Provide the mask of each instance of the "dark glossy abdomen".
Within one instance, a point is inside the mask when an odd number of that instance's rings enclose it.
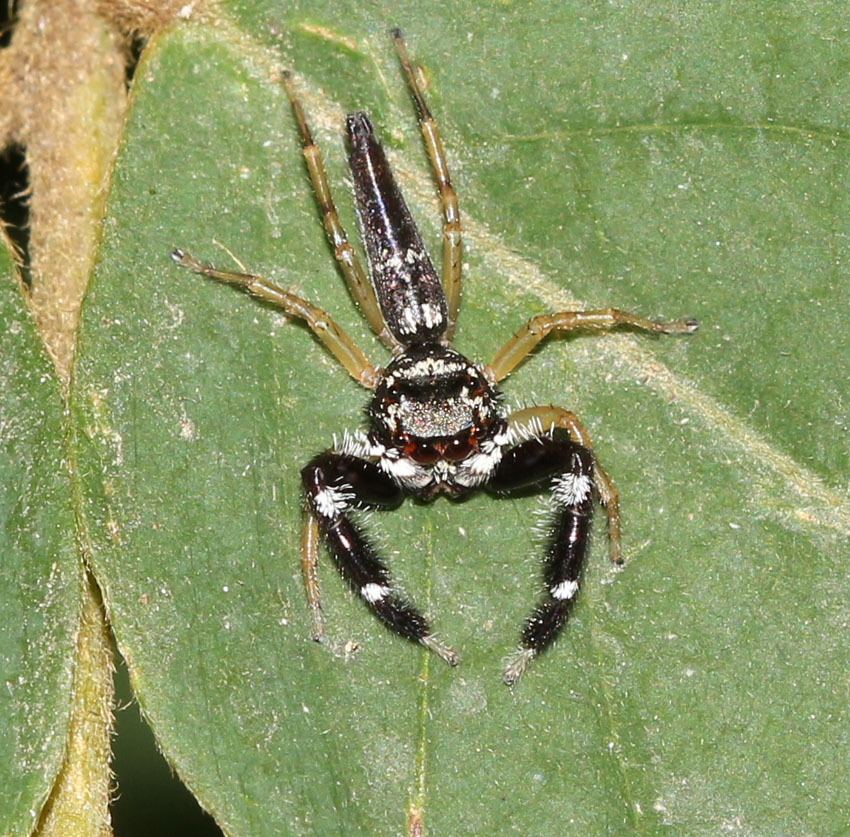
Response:
[[[365,112],[348,115],[347,126],[350,146],[349,164],[354,184],[356,201],[376,295],[387,326],[398,341],[405,346],[439,339],[447,328],[447,311],[444,293],[438,276],[391,172],[382,148],[375,137],[371,123]]]

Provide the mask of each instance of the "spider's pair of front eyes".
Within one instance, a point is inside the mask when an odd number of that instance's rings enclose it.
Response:
[[[403,456],[421,465],[432,465],[441,460],[446,460],[450,462],[459,462],[469,457],[478,448],[478,441],[473,434],[467,436],[433,437],[426,440],[408,437],[403,450]]]

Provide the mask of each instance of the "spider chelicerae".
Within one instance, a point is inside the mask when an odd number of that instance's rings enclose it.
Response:
[[[408,57],[401,31],[393,30],[392,39],[413,100],[442,205],[442,282],[435,270],[367,115],[361,111],[347,116],[348,158],[371,278],[367,278],[339,220],[323,166],[289,74],[282,78],[300,131],[304,155],[327,235],[352,296],[392,358],[385,368],[375,368],[325,311],[255,275],[215,269],[178,248],[171,253],[177,265],[237,287],[303,321],[357,382],[374,392],[368,408],[368,431],[344,435],[342,443],[314,457],[300,472],[306,500],[301,548],[301,563],[315,640],[322,641],[324,630],[317,574],[319,543],[323,542],[341,575],[380,621],[397,634],[423,645],[453,666],[459,661],[455,651],[436,637],[426,617],[396,589],[387,568],[351,513],[360,509],[393,509],[408,495],[430,501],[441,493],[454,498],[480,488],[499,496],[536,489],[549,492],[550,519],[543,563],[544,592],[522,629],[519,648],[508,658],[502,677],[510,686],[521,676],[530,661],[550,645],[562,630],[577,594],[588,543],[594,495],[606,507],[611,561],[621,563],[618,492],[594,455],[587,431],[572,412],[555,406],[540,406],[504,413],[497,386],[549,333],[625,326],[663,334],[695,332],[697,320],[655,321],[616,309],[569,311],[535,317],[515,333],[485,367],[472,362],[451,347],[461,294],[462,246],[460,214],[437,125],[429,110]]]

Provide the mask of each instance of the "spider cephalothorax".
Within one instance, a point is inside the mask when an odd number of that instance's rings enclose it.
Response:
[[[395,358],[387,368],[369,408],[370,426],[369,440],[380,450],[380,466],[406,488],[421,498],[430,498],[441,491],[451,495],[458,495],[481,483],[493,471],[494,453],[505,434],[507,425],[497,406],[497,394],[480,369],[454,350],[436,343],[413,345]]]
[[[288,74],[283,78],[303,143],[303,151],[330,243],[350,290],[373,330],[394,356],[385,369],[376,369],[325,312],[256,276],[216,269],[177,249],[171,255],[178,264],[243,289],[301,319],[358,382],[375,392],[368,410],[369,430],[345,435],[340,446],[317,455],[301,470],[306,502],[301,558],[314,638],[321,641],[324,631],[317,576],[318,546],[323,541],[343,577],[377,617],[394,632],[418,642],[455,665],[458,655],[435,637],[426,618],[394,588],[387,569],[351,513],[358,508],[394,509],[409,494],[428,501],[443,493],[453,498],[480,487],[500,497],[531,488],[548,492],[551,514],[544,557],[544,594],[522,629],[520,647],[505,666],[504,681],[513,684],[532,658],[549,646],[564,626],[576,595],[587,547],[594,494],[606,505],[611,560],[620,563],[618,494],[593,454],[588,434],[574,414],[559,407],[532,407],[503,415],[496,386],[552,331],[604,329],[622,325],[659,333],[690,333],[697,329],[696,320],[658,322],[615,309],[564,312],[535,317],[520,329],[485,367],[477,365],[450,347],[461,296],[461,228],[458,207],[437,127],[419,88],[398,29],[392,36],[414,101],[443,207],[442,281],[435,270],[367,116],[358,112],[347,117],[349,163],[371,276],[369,282],[338,218],[320,158]]]

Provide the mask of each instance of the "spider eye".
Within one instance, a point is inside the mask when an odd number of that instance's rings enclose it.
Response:
[[[448,444],[445,451],[444,456],[448,461],[460,461],[468,457],[478,442],[471,436],[467,438],[453,438]]]
[[[404,452],[415,462],[422,465],[430,465],[435,463],[442,457],[439,451],[431,442],[420,442],[409,444],[410,450]]]

